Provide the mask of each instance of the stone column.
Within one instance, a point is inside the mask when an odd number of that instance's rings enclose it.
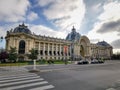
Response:
[[[43,56],[45,56],[45,43],[43,41]]]
[[[60,46],[59,49],[60,47],[59,53],[61,58],[61,43]]]
[[[54,43],[52,43],[52,56],[54,56]]]
[[[39,41],[39,46],[38,51],[40,56],[40,43]]]
[[[10,47],[9,45],[9,51],[11,46],[12,47],[11,45],[13,45],[13,41],[12,38],[10,38],[9,43]]]
[[[18,53],[19,44],[18,43],[18,39],[16,37],[16,41],[15,41],[17,53]]]
[[[13,38],[13,41],[12,46],[15,47],[16,47],[15,42],[15,38]]]
[[[25,54],[27,54],[28,48],[28,40],[26,40],[25,43]]]
[[[47,53],[48,51],[48,57],[49,55],[49,49],[50,51],[49,47],[50,49],[50,44],[48,42],[48,48]]]
[[[38,53],[38,59],[40,59],[40,43],[39,41]]]
[[[26,47],[26,51],[24,52],[29,53],[29,47],[30,43],[29,45],[29,40],[26,40],[25,44],[26,43],[25,49]]]
[[[57,55],[58,48],[58,44],[56,44],[56,48],[55,53],[56,51],[56,57],[58,54]]]
[[[54,49],[55,53],[55,57],[57,60],[57,44],[55,44],[55,51]]]

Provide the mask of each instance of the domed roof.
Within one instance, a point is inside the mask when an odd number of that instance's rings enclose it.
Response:
[[[111,45],[104,41],[100,41],[102,42],[98,42],[97,45],[105,46],[109,46]]]
[[[24,22],[23,24],[18,26],[18,27],[15,28],[13,32],[16,33],[21,33],[22,32],[27,34],[31,34],[31,32],[28,28],[28,27],[24,25]]]
[[[74,27],[73,25],[72,32],[67,35],[66,40],[73,41],[78,41],[80,39],[81,35],[78,33],[77,33],[75,28]]]

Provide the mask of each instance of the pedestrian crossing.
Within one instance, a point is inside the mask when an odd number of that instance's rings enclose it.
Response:
[[[46,90],[53,89],[54,87],[54,86],[48,83],[49,82],[45,80],[41,77],[34,73],[29,73],[25,68],[19,67],[19,71],[18,69],[14,67],[14,69],[12,66],[12,69],[8,68],[4,67],[6,68],[1,68],[5,70],[0,70],[0,90]]]

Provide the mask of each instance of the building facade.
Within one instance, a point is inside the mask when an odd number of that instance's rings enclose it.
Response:
[[[51,60],[49,59],[58,60],[68,59],[73,60],[79,60],[83,58],[107,58],[105,59],[111,58],[112,54],[112,46],[111,46],[106,42],[105,41],[99,42],[96,44],[94,44],[90,43],[90,41],[87,36],[82,36],[78,33],[77,33],[75,28],[73,26],[71,33],[68,34],[66,38],[66,39],[53,38],[53,37],[37,35],[33,34],[32,33],[28,28],[28,27],[24,25],[24,23],[21,25],[20,25],[14,29],[9,31],[7,31],[6,40],[6,50],[9,51],[10,49],[10,47],[16,47],[16,48],[18,55],[18,60],[29,60],[27,56],[27,55],[31,53],[29,52],[33,47],[38,53],[38,60],[40,59]]]

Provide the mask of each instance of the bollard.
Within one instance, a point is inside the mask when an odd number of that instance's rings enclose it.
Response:
[[[36,70],[36,60],[33,60],[34,62],[33,70]]]

